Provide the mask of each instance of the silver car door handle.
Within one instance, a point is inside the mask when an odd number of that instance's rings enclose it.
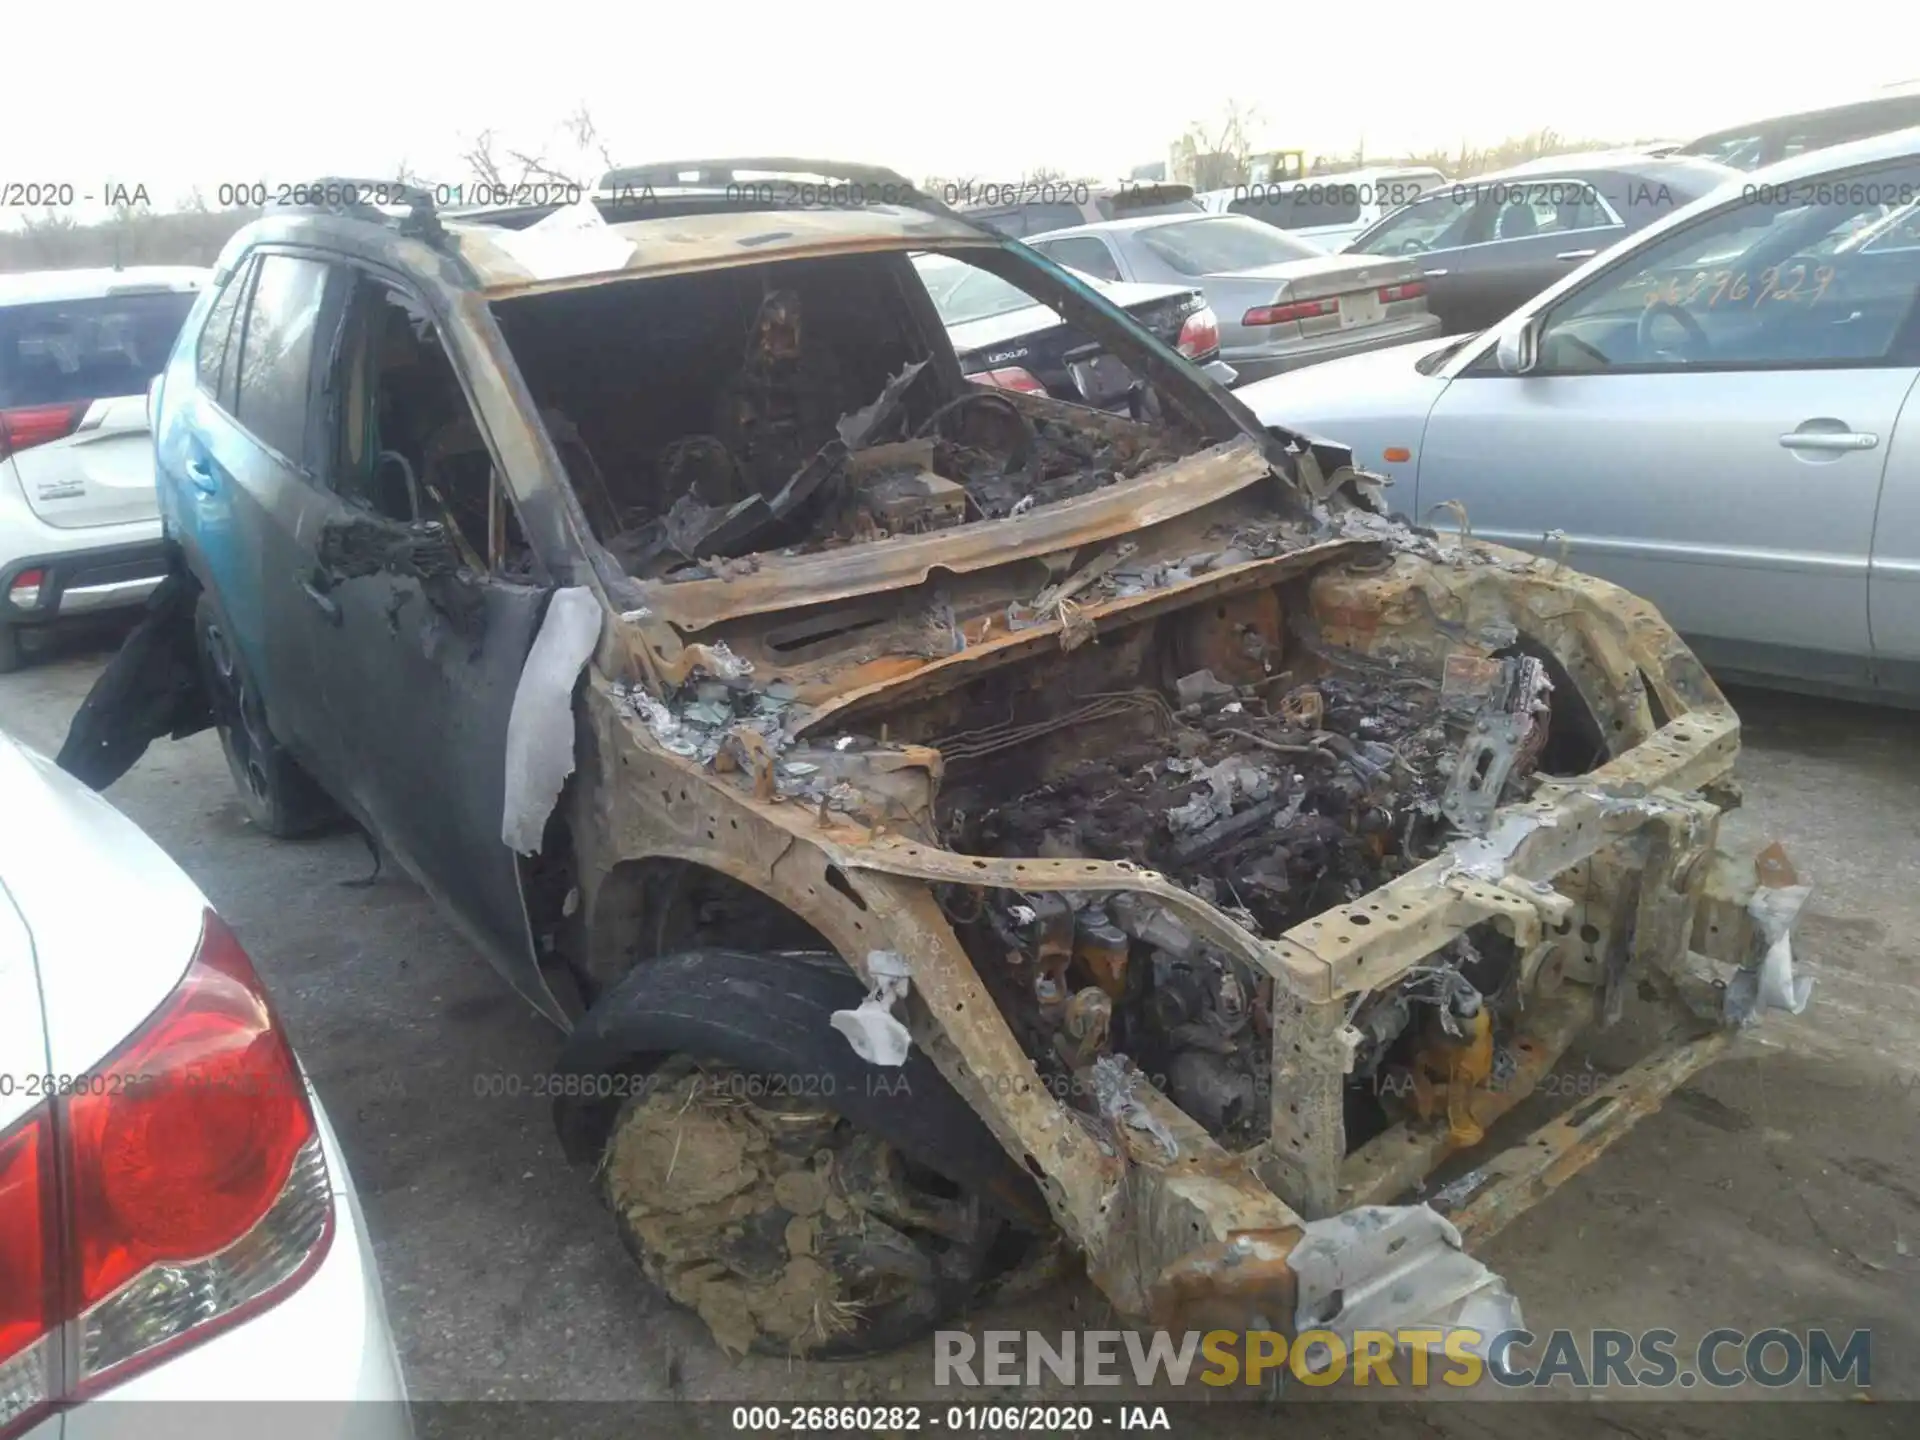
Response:
[[[1878,435],[1871,433],[1857,432],[1795,431],[1779,436],[1779,443],[1782,447],[1796,450],[1841,451],[1871,450],[1878,445]]]
[[[1558,253],[1555,258],[1560,261],[1572,261],[1592,258],[1598,253],[1596,249],[1584,249]]]
[[[1449,274],[1448,270],[1444,268],[1432,269],[1422,271],[1423,276],[1428,278],[1443,277]]]

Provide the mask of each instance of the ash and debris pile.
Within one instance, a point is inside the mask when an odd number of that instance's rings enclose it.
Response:
[[[659,515],[632,514],[628,527],[607,546],[635,576],[676,581],[725,577],[748,554],[811,554],[900,535],[941,530],[976,520],[1004,518],[1097,490],[1186,454],[1176,437],[1153,426],[1072,422],[1064,417],[1029,412],[1000,392],[976,388],[937,409],[914,427],[902,400],[925,366],[923,362],[905,367],[870,404],[841,418],[837,431],[776,485],[765,483],[716,435],[685,436],[669,444],[657,464],[663,493],[676,497]]]
[[[752,664],[723,644],[688,646],[691,661],[686,679],[658,698],[641,685],[616,682],[610,687],[615,706],[645,725],[666,751],[691,759],[751,790],[759,800],[794,800],[816,807],[823,821],[835,814],[856,819],[875,831],[884,827],[929,834],[940,768],[939,755],[926,747],[892,745],[865,735],[843,735],[817,742],[798,742],[794,731],[809,712],[790,683],[776,680],[760,686],[752,678]]]
[[[1433,683],[1409,677],[1381,680],[1330,677],[1271,697],[1261,685],[1232,688],[1204,670],[1179,681],[1180,705],[1171,739],[1142,740],[1084,759],[1036,790],[980,812],[959,848],[979,853],[1124,859],[1161,872],[1269,939],[1329,905],[1344,903],[1439,850],[1451,827],[1439,808],[1460,744],[1450,733]]]

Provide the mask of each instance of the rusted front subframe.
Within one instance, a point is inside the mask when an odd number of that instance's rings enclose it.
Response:
[[[1507,619],[1553,639],[1582,692],[1627,748],[1589,775],[1540,783],[1531,801],[1502,808],[1487,836],[1467,840],[1375,891],[1266,942],[1163,877],[1122,862],[969,856],[720,783],[694,763],[664,751],[594,675],[586,708],[592,755],[575,827],[588,915],[615,865],[649,856],[689,860],[741,880],[808,921],[861,973],[870,950],[898,951],[912,970],[907,1020],[915,1040],[1012,1155],[1037,1177],[1055,1219],[1085,1253],[1093,1277],[1122,1313],[1290,1324],[1293,1276],[1284,1258],[1310,1219],[1395,1193],[1431,1170],[1451,1142],[1403,1129],[1348,1158],[1338,1104],[1350,1050],[1340,1032],[1357,997],[1391,982],[1465,930],[1489,921],[1513,941],[1527,977],[1542,979],[1523,1035],[1546,1064],[1595,1016],[1624,968],[1684,969],[1719,814],[1698,792],[1727,778],[1738,748],[1738,720],[1653,611],[1613,587],[1518,558],[1439,580],[1425,561],[1397,579],[1423,594],[1425,635],[1446,644],[1433,616],[1452,596],[1470,617]],[[1270,1138],[1247,1154],[1230,1154],[1149,1085],[1139,1086],[1137,1119],[1111,1127],[1049,1091],[998,1010],[934,897],[940,883],[1023,891],[1143,891],[1209,941],[1275,981]],[[1405,634],[1379,623],[1368,636],[1344,638],[1391,649]],[[1631,905],[1620,913],[1622,890],[1593,876],[1631,879]],[[1656,729],[1649,719],[1649,690],[1672,719]],[[1525,1198],[1510,1187],[1498,1208],[1508,1214]],[[1524,1180],[1527,1193],[1544,1193],[1543,1171]],[[1499,1097],[1476,1097],[1489,1123]],[[1586,870],[1586,889],[1565,877]]]

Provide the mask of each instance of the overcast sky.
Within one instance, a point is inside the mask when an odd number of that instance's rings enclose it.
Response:
[[[299,7],[189,0],[133,6],[92,0],[79,7],[11,4],[0,33],[9,60],[0,111],[0,181],[69,180],[84,194],[109,181],[144,183],[160,206],[229,181],[290,181],[322,174],[389,175],[401,161],[430,180],[459,181],[463,147],[486,128],[512,148],[552,147],[555,122],[586,104],[620,159],[784,153],[867,160],[908,174],[1011,180],[1037,165],[1108,177],[1157,158],[1191,121],[1215,119],[1229,96],[1258,109],[1267,146],[1334,153],[1363,141],[1374,154],[1487,142],[1545,127],[1578,137],[1683,139],[1723,124],[1861,95],[1920,74],[1920,11],[1910,7],[1774,11],[1621,0],[1602,6],[1225,3],[1079,5],[854,3],[591,4],[576,0],[446,6],[416,16],[399,0],[335,0]]]

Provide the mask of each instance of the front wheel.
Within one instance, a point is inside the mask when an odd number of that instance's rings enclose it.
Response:
[[[677,1057],[645,1078],[644,1089],[624,1106],[603,1154],[601,1182],[624,1241],[650,1279],[701,1316],[725,1351],[847,1359],[908,1345],[955,1315],[991,1279],[1019,1259],[1024,1239],[957,1185],[908,1162],[897,1150],[839,1116],[822,1096],[770,1094],[768,1078]]]
[[[275,838],[298,838],[324,829],[339,813],[329,798],[275,739],[268,724],[262,699],[218,612],[203,593],[196,606],[195,619],[207,691],[224,754],[249,819]]]

